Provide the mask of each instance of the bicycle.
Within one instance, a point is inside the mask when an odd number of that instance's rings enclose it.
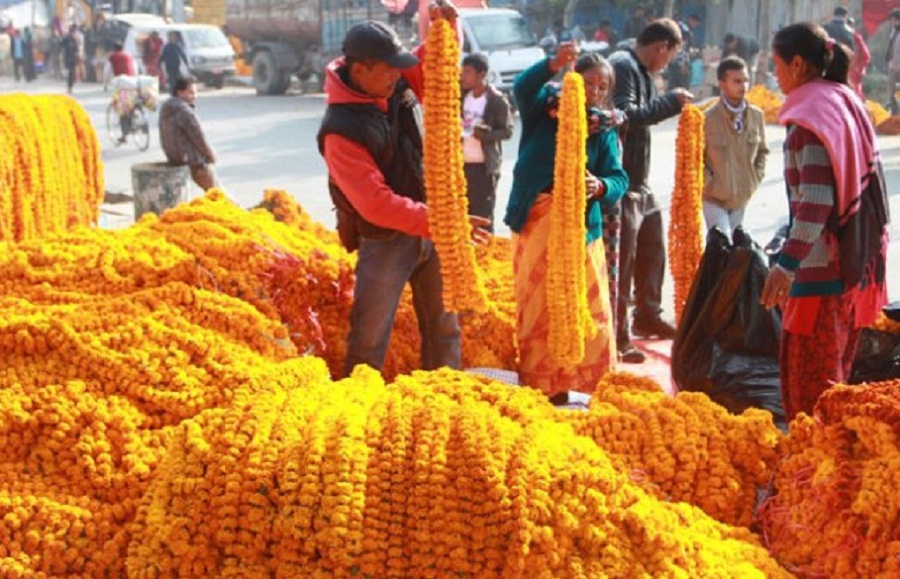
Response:
[[[150,124],[145,108],[155,111],[158,91],[155,77],[131,77],[119,76],[113,80],[113,98],[107,108],[106,115],[106,124],[109,137],[113,145],[117,147],[126,143],[129,135],[140,151],[145,151],[149,148],[150,140]]]

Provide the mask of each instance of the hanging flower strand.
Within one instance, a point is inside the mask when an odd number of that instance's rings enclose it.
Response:
[[[447,20],[439,20],[432,23],[429,31],[424,62],[424,169],[430,232],[441,261],[444,307],[449,311],[469,310],[483,312],[488,307],[483,277],[477,267],[475,249],[470,242],[472,227],[468,219],[468,204],[461,146],[459,67],[460,51],[455,31]]]
[[[588,305],[585,263],[586,255],[586,231],[585,218],[586,188],[585,177],[586,157],[585,142],[587,137],[586,100],[583,80],[580,74],[571,72],[564,77],[558,117],[553,199],[551,214],[547,292],[549,323],[549,350],[554,360],[567,367],[573,367],[583,360],[586,337],[590,337],[596,330],[592,324]]]
[[[680,117],[676,145],[676,169],[668,237],[668,248],[670,267],[674,282],[674,294],[676,321],[680,321],[690,290],[693,279],[701,260],[704,249],[704,227],[702,211],[704,134],[704,113],[695,105],[685,105]]]

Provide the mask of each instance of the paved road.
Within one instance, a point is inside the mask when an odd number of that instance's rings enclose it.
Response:
[[[290,94],[282,97],[257,97],[251,89],[230,87],[223,90],[201,90],[198,100],[198,112],[210,139],[219,154],[218,171],[222,184],[232,198],[243,207],[255,205],[266,188],[280,188],[291,192],[314,217],[332,225],[331,203],[326,188],[325,168],[316,146],[315,137],[324,107],[323,95]],[[89,112],[101,137],[108,191],[131,193],[130,166],[135,163],[162,160],[155,114],[151,118],[153,133],[150,149],[142,154],[132,145],[114,148],[106,137],[104,113],[110,96],[95,85],[76,86],[75,96]],[[764,244],[787,219],[787,207],[783,183],[781,151],[784,130],[770,125],[766,133],[772,151],[767,166],[767,177],[748,207],[745,223],[754,238]],[[881,137],[880,142],[890,194],[891,210],[895,220],[889,259],[889,291],[892,299],[900,300],[900,137]],[[658,126],[653,136],[652,186],[667,211],[670,199],[674,169],[674,148],[677,120],[673,119]],[[517,124],[515,135],[505,148],[503,172],[498,191],[498,215],[501,219],[508,193],[519,133]],[[9,78],[0,78],[0,93],[25,88],[28,92],[64,92],[61,84],[43,80],[30,85],[14,84]],[[134,218],[129,204],[105,206],[104,225],[126,226]],[[497,233],[505,236],[509,232],[500,226]],[[671,296],[671,284],[668,280],[665,292]]]

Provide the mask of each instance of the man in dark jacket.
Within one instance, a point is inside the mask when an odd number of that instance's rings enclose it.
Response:
[[[469,207],[469,214],[490,219],[489,231],[493,232],[494,212],[496,200],[496,189],[499,178],[502,158],[502,141],[511,138],[513,125],[510,113],[510,106],[505,96],[486,80],[489,67],[488,58],[482,54],[470,54],[465,57],[462,64],[461,83],[462,92],[463,152]]]
[[[67,90],[69,94],[72,94],[78,68],[78,56],[79,52],[77,36],[78,32],[76,26],[72,25],[69,30],[68,34],[62,40],[63,63],[67,70]]]
[[[404,49],[396,32],[383,22],[365,21],[350,28],[343,42],[343,56],[331,62],[326,69],[325,90],[328,104],[318,135],[319,148],[328,167],[330,191],[337,209],[342,242],[349,248],[358,248],[356,279],[344,371],[348,375],[359,363],[382,369],[396,312],[405,284],[410,283],[421,336],[421,368],[461,367],[460,331],[457,314],[444,310],[439,259],[429,235],[428,207],[425,202],[420,94],[413,89],[422,87],[418,58]],[[455,18],[455,10],[447,6],[438,13]],[[486,231],[476,229],[476,236],[488,235]]]
[[[180,33],[176,31],[170,31],[168,34],[168,40],[161,53],[159,61],[159,65],[165,72],[170,93],[174,95],[174,89],[177,79],[181,77],[181,67],[182,63],[189,70],[189,64],[186,55],[182,46]]]
[[[160,111],[159,129],[162,147],[170,164],[190,166],[192,179],[205,191],[218,185],[213,166],[216,161],[216,155],[208,143],[195,111],[196,91],[194,78],[180,77],[174,83],[174,95],[167,99]]]
[[[848,11],[844,6],[839,6],[834,9],[832,20],[823,26],[825,30],[831,38],[840,43],[853,52],[854,46],[853,31],[848,23]]]
[[[633,278],[635,289],[634,333],[645,337],[674,338],[674,327],[661,318],[661,297],[665,266],[665,249],[660,207],[648,184],[651,146],[650,127],[681,112],[682,106],[693,98],[683,87],[674,89],[664,96],[658,96],[651,75],[666,68],[679,51],[682,41],[679,26],[672,19],[659,19],[649,24],[638,37],[635,48],[616,52],[609,58],[615,70],[616,81],[613,100],[616,108],[625,112],[627,121],[624,133],[623,165],[630,178],[630,189],[621,202],[621,221],[618,302],[616,320],[617,344],[623,362],[642,363],[646,356],[631,344],[627,312]]]

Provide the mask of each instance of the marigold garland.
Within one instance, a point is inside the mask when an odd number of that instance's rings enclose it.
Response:
[[[567,368],[575,366],[584,359],[586,339],[593,336],[596,330],[591,317],[587,299],[586,260],[586,225],[585,221],[586,187],[585,172],[587,164],[585,144],[587,137],[587,126],[584,83],[581,74],[570,72],[564,76],[558,114],[553,199],[550,216],[551,222],[548,244],[547,301],[549,324],[548,346],[551,357],[559,364]]]
[[[766,124],[778,124],[778,118],[782,104],[781,98],[777,94],[767,89],[764,85],[758,84],[752,87],[746,94],[746,98],[749,103],[759,108],[763,111]]]
[[[662,503],[628,482],[595,444],[574,434],[570,426],[548,420],[514,421],[468,396],[450,397],[433,388],[457,391],[476,379],[456,371],[417,372],[387,387],[372,370],[362,368],[342,383],[308,382],[300,388],[271,390],[257,395],[252,403],[206,411],[179,427],[143,499],[131,531],[127,567],[130,576],[347,576],[390,577],[462,576],[471,577],[527,576],[542,577],[705,575],[725,568],[746,576],[786,577],[749,531],[720,524],[689,505]]]
[[[302,321],[284,327],[284,313],[273,298],[273,268],[286,254],[298,262],[294,279],[322,277],[301,290],[325,303],[342,300],[332,282],[353,264],[334,240],[320,241],[317,227],[283,192],[266,195],[271,209],[246,212],[216,192],[120,231],[82,229],[46,240],[0,245],[0,445],[7,450],[0,464],[0,568],[15,576],[307,576],[316,572],[338,576],[715,576],[786,576],[748,530],[714,521],[746,523],[755,488],[774,464],[773,431],[767,414],[755,410],[733,417],[698,393],[669,399],[647,380],[616,374],[606,377],[585,414],[556,410],[537,392],[450,370],[402,375],[391,385],[365,368],[347,380],[332,383],[323,359],[298,356],[297,345],[313,348]],[[764,527],[775,550],[791,568],[855,576],[896,575],[896,516],[897,382],[863,388],[832,388],[817,406],[821,424],[794,423],[776,479],[777,496],[765,512]],[[498,278],[491,292],[509,294],[509,242],[490,245],[480,256]],[[824,512],[839,514],[820,528],[822,542],[789,537],[811,532]],[[471,328],[501,330],[506,322],[478,321]],[[840,543],[861,527],[869,530],[859,543]],[[835,489],[850,493],[850,502],[835,501]],[[346,320],[329,318],[323,325],[346,327]],[[814,488],[801,476],[814,466]],[[513,312],[508,297],[499,313]]]
[[[487,307],[487,299],[481,272],[478,268],[474,248],[471,243],[472,226],[469,220],[461,142],[459,73],[461,56],[455,29],[444,19],[432,23],[427,37],[424,63],[424,173],[428,204],[428,217],[431,236],[440,259],[443,287],[443,301],[446,311],[469,311],[483,312]]]
[[[680,321],[694,277],[703,255],[705,230],[702,211],[704,136],[704,115],[695,105],[686,105],[682,111],[679,121],[676,143],[676,160],[675,183],[672,195],[668,236],[668,247],[669,261],[674,283],[674,299],[676,322]]]
[[[630,473],[633,481],[661,499],[685,502],[699,507],[715,519],[732,525],[749,526],[752,521],[757,501],[757,489],[767,484],[773,472],[777,456],[775,450],[780,436],[768,412],[751,408],[738,416],[730,414],[703,394],[684,392],[669,398],[653,380],[624,373],[610,373],[599,383],[586,413],[561,413],[579,434],[590,437],[613,458],[622,461],[621,471]]]
[[[80,225],[88,226],[97,222],[104,195],[103,171],[97,136],[85,111],[71,97],[61,96],[12,94],[0,96],[0,147],[5,152],[0,163],[0,241],[18,241],[43,237]]]
[[[896,491],[900,478],[900,380],[857,386],[838,385],[826,390],[814,407],[815,418],[802,414],[790,424],[790,434],[779,444],[781,457],[773,481],[773,493],[761,510],[762,529],[769,548],[788,569],[802,576],[855,577],[894,577],[900,575],[900,498]]]
[[[900,321],[896,321],[890,318],[884,313],[882,312],[876,321],[871,327],[876,330],[886,333],[895,334],[900,334]]]

